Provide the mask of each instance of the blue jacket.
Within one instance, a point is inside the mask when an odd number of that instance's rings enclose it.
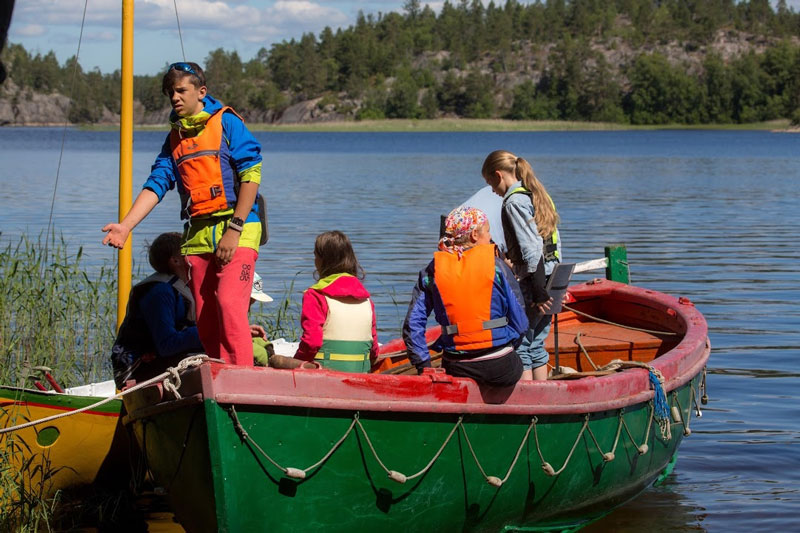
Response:
[[[429,365],[430,355],[425,336],[428,318],[432,311],[438,324],[444,326],[449,325],[444,303],[434,281],[434,261],[431,261],[425,269],[421,271],[413,292],[403,327],[403,337],[409,352],[409,361],[418,368]],[[501,259],[495,258],[495,271],[491,302],[491,319],[505,317],[509,320],[507,325],[492,329],[492,339],[494,348],[516,343],[527,330],[529,325],[523,302],[523,296],[511,270]],[[465,353],[456,351],[452,336],[443,332],[432,348],[436,351],[443,351],[457,355]]]
[[[197,327],[187,316],[190,303],[170,283],[161,281],[149,282],[145,280],[132,288],[126,315],[120,328],[112,350],[112,365],[118,388],[123,385],[135,362],[146,354],[152,354],[158,357],[168,357],[180,354],[198,353],[204,350],[199,338]]]

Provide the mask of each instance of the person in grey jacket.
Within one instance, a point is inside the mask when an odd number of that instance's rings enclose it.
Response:
[[[498,150],[487,155],[482,168],[482,175],[494,192],[504,198],[501,214],[506,244],[506,255],[520,284],[525,299],[530,326],[517,350],[523,363],[524,372],[521,379],[547,379],[547,364],[549,356],[543,345],[550,329],[550,316],[545,314],[550,308],[552,301],[546,290],[546,278],[561,259],[560,240],[556,226],[559,220],[554,203],[526,160],[504,150]]]

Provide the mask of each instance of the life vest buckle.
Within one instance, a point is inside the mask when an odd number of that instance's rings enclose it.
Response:
[[[211,199],[215,198],[222,195],[222,191],[220,186],[216,185],[210,187]]]

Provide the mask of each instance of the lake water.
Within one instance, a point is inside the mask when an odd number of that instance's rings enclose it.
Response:
[[[265,154],[262,190],[268,200],[271,239],[258,258],[257,270],[265,280],[267,291],[279,301],[293,281],[297,291],[313,283],[313,241],[318,232],[339,228],[351,237],[376,303],[380,341],[397,338],[417,271],[430,260],[438,236],[439,218],[484,185],[478,170],[487,152],[506,148],[528,159],[558,205],[565,259],[579,261],[602,257],[604,244],[626,243],[633,283],[691,299],[708,320],[712,346],[708,382],[710,402],[682,445],[677,467],[664,485],[649,490],[586,531],[795,531],[800,514],[800,255],[800,186],[800,136],[765,132],[657,131],[653,132],[406,133],[258,133]],[[72,246],[82,245],[91,266],[116,261],[115,252],[100,245],[102,225],[117,218],[118,137],[117,133],[0,128],[0,242],[15,241],[21,233],[36,236],[47,227],[62,139],[65,145],[53,214],[54,224]],[[146,266],[144,243],[162,231],[179,230],[177,193],[172,192],[134,234],[134,260]],[[134,136],[134,191],[139,190],[165,134],[139,131]]]

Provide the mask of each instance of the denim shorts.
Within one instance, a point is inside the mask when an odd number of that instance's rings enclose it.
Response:
[[[545,339],[549,333],[551,327],[550,320],[550,316],[546,315],[542,320],[545,324],[543,328],[541,321],[538,325],[539,327],[532,327],[525,332],[521,343],[516,350],[522,362],[524,370],[531,370],[547,364],[549,359],[549,355],[544,346]]]

